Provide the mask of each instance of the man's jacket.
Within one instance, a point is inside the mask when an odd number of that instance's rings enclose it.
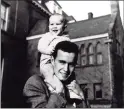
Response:
[[[23,94],[25,98],[27,104],[30,109],[30,107],[33,108],[62,108],[69,107],[68,102],[69,101],[62,96],[56,93],[50,93],[46,84],[43,79],[40,75],[34,75],[30,77],[27,81],[24,87]],[[83,100],[77,103],[77,107],[80,108],[84,108],[82,107],[86,108],[89,107],[87,100],[85,100],[87,99]]]

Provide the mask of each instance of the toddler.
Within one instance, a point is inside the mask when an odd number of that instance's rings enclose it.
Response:
[[[62,83],[56,78],[54,76],[53,68],[51,62],[51,56],[57,43],[63,41],[70,41],[69,37],[67,36],[69,35],[64,34],[64,30],[66,26],[67,22],[65,18],[60,14],[53,14],[49,19],[49,32],[46,33],[42,35],[42,36],[38,43],[38,51],[41,52],[40,63],[40,71],[44,78],[46,83],[47,83],[48,87],[51,92],[58,92],[57,87],[57,86],[62,87],[63,87]],[[76,86],[76,89],[72,89],[71,90],[72,92],[74,90],[74,92],[82,97],[83,97],[83,93],[79,87],[77,88]],[[75,84],[75,80],[74,80],[68,85],[69,87],[68,89],[70,90],[70,87],[70,86],[74,86]]]

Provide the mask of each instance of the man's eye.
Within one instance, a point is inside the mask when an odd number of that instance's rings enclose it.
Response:
[[[49,24],[52,25],[54,24]]]
[[[67,62],[63,61],[60,61],[61,64],[65,64]]]
[[[75,66],[75,64],[74,63],[70,63],[70,66]]]

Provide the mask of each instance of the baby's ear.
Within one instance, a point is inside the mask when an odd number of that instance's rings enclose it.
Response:
[[[63,27],[66,28],[67,28],[67,24]]]
[[[52,55],[51,58],[51,64],[54,65],[54,59]]]
[[[67,24],[63,26],[63,31],[67,28]]]

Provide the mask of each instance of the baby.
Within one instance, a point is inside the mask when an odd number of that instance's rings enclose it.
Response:
[[[44,78],[46,83],[47,83],[48,87],[51,92],[55,92],[54,91],[58,93],[59,92],[57,87],[63,87],[63,86],[59,79],[55,78],[54,77],[53,67],[51,63],[51,56],[57,43],[63,41],[70,41],[70,40],[67,34],[64,34],[64,31],[66,27],[67,22],[65,18],[60,14],[53,14],[49,19],[49,32],[46,33],[42,35],[42,36],[38,43],[38,51],[42,52],[41,53],[40,64],[40,71]],[[83,93],[79,87],[77,88],[76,86],[76,89],[72,89],[71,91],[75,90],[75,92],[82,97],[83,97]],[[74,80],[68,85],[69,87],[70,90],[70,86],[74,86],[75,84],[75,80]]]

